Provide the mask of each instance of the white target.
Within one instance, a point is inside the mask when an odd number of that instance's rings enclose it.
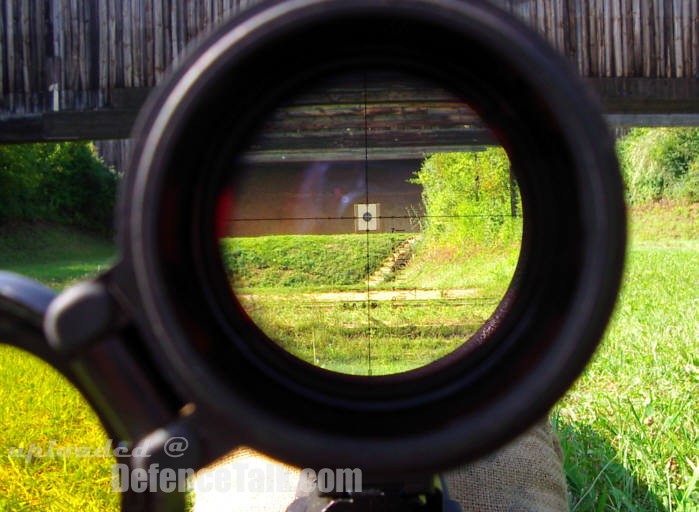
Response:
[[[371,203],[369,204],[354,204],[355,222],[355,228],[357,232],[368,231],[376,231],[379,227],[379,203]]]

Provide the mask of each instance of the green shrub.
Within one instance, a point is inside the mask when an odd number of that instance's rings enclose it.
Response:
[[[510,174],[510,162],[503,148],[492,147],[480,152],[450,153],[437,153],[427,157],[412,181],[423,186],[423,200],[426,211],[426,222],[422,229],[434,242],[458,247],[477,247],[510,242],[518,238],[521,231],[521,219],[516,218],[521,209],[518,191],[514,189]]]
[[[116,193],[117,179],[115,173],[108,169],[95,153],[94,146],[88,143],[62,143],[58,144],[33,144],[0,146],[0,223],[14,220],[43,221],[67,224],[95,231],[107,232],[112,230],[112,219]]]
[[[40,186],[41,177],[37,171],[38,166],[37,161],[38,154],[31,145],[18,145],[14,146],[0,146],[0,221],[7,219],[21,219],[34,220],[36,213],[33,208],[35,192]]]
[[[627,199],[632,204],[641,204],[662,199],[676,200],[694,202],[699,200],[699,128],[641,128],[633,130],[617,143],[618,154],[627,189]]]

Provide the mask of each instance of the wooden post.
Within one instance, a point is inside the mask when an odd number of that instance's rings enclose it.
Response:
[[[154,8],[156,4],[159,4],[159,0],[147,2],[142,6],[144,15],[143,60],[143,74],[144,86],[151,87],[155,85],[154,73],[155,59],[155,45],[154,22]]]
[[[123,0],[121,3],[123,11],[123,19],[122,23],[123,29],[120,45],[123,53],[123,59],[124,87],[130,87],[134,86],[133,77],[133,69],[134,65],[133,61],[132,44],[133,17],[131,11],[132,5],[130,0]]]
[[[22,70],[22,85],[23,111],[31,111],[30,102],[31,93],[33,88],[30,76],[30,67],[32,66],[31,53],[31,40],[29,16],[29,10],[30,8],[28,0],[23,0],[20,4],[20,12],[19,14],[20,20],[21,54]]]
[[[578,34],[577,43],[578,47],[577,50],[579,57],[579,70],[582,76],[590,76],[589,31],[589,7],[588,0],[575,0],[576,16],[576,21]]]
[[[683,27],[682,23],[683,15],[683,0],[672,0],[673,6],[673,44],[674,48],[675,72],[675,77],[685,77],[684,66],[683,43]]]
[[[145,51],[144,44],[144,33],[145,29],[144,22],[144,14],[142,10],[142,4],[141,0],[131,0],[131,20],[126,21],[132,25],[132,42],[131,46],[132,50],[133,82],[133,86],[139,88],[144,86],[143,73],[143,68],[144,60],[143,55]]]
[[[109,88],[109,46],[108,35],[109,33],[108,4],[107,0],[98,0],[98,24],[99,28],[97,37],[99,50],[99,72],[97,85],[99,92],[99,97],[98,102],[100,107],[108,104],[110,99],[108,94]]]
[[[15,25],[13,3],[11,0],[4,3],[7,40],[7,77],[8,87],[7,92],[9,107],[12,112],[15,108],[14,102],[15,90],[15,71],[14,34],[14,29]]]
[[[154,40],[154,54],[153,59],[154,61],[153,78],[156,83],[159,82],[163,74],[165,66],[165,55],[164,57],[166,41],[164,33],[164,20],[162,0],[153,0]]]
[[[2,64],[4,64],[4,56],[6,55],[5,51],[7,47],[6,42],[5,35],[5,28],[7,23],[5,19],[5,9],[0,6],[0,56],[3,56],[3,60]],[[4,106],[6,99],[5,97],[6,93],[4,82],[5,75],[4,70],[5,66],[0,64],[0,105]]]
[[[509,171],[510,195],[510,209],[511,217],[514,218],[518,216],[517,199],[518,197],[516,180],[511,168],[511,166]]]
[[[690,2],[689,18],[690,44],[690,71],[688,76],[699,76],[699,6],[697,2]]]

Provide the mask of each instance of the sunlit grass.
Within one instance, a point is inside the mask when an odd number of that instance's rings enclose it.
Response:
[[[572,511],[699,511],[699,423],[699,321],[699,236],[694,208],[682,206],[675,214],[669,206],[655,213],[649,208],[632,217],[632,238],[622,295],[602,347],[585,374],[554,410],[554,419],[566,456],[566,469],[571,495]],[[54,458],[30,460],[9,457],[10,448],[55,440],[56,444],[101,447],[107,439],[97,419],[77,392],[51,369],[17,350],[0,346],[0,416],[4,428],[0,440],[0,511],[118,510],[118,495],[109,492],[111,459]],[[372,309],[368,318],[366,306],[345,304],[293,306],[290,302],[278,312],[281,324],[291,325],[294,320],[307,327],[316,337],[291,336],[308,357],[316,342],[316,356],[322,363],[338,355],[317,350],[319,346],[332,344],[332,328],[350,330],[372,318],[369,329],[381,329],[382,339],[393,354],[398,347],[405,358],[419,363],[430,350],[439,350],[455,331],[465,336],[469,320],[481,322],[495,304],[486,301],[481,305],[467,301],[469,314],[448,304],[405,308],[383,302]],[[42,251],[20,250],[44,236],[32,230],[25,240],[0,236],[0,267],[29,273],[59,288],[107,264],[112,251],[109,242],[76,234],[60,234]],[[492,272],[481,272],[480,281],[467,281],[469,265],[483,268],[476,258],[460,259],[446,251],[432,268],[408,267],[403,284],[387,283],[383,288],[458,287],[478,289],[485,298],[496,297],[487,291],[499,282],[505,286],[510,281],[491,257]],[[358,342],[360,358],[337,363],[336,370],[359,374],[366,369],[366,352]],[[372,372],[398,371],[394,361],[387,357],[373,361]],[[330,328],[317,325],[320,319],[331,319]],[[502,259],[515,263],[516,250]],[[371,346],[378,357],[381,344]]]
[[[304,301],[298,298],[280,301],[260,295],[255,297],[254,305],[248,304],[248,312],[271,338],[288,351],[301,359],[320,367],[338,372],[367,375],[402,372],[422,366],[442,357],[459,347],[481,326],[497,303],[489,300],[476,299],[448,300],[419,300],[343,301],[340,293],[338,299],[332,302]]]
[[[231,279],[232,286],[239,291],[262,288],[302,290],[306,289],[315,290],[342,287],[361,287],[366,279],[400,243],[409,236],[405,234],[382,233],[369,235],[360,233],[340,235],[289,235],[225,238],[220,240],[222,259]]]
[[[407,235],[378,235],[300,236],[267,236],[256,239],[224,239],[224,256],[235,254],[236,259],[226,258],[234,266],[231,270],[231,282],[244,309],[269,338],[300,359],[323,368],[339,372],[364,375],[396,373],[418,368],[445,356],[468,341],[490,316],[506,291],[517,263],[518,247],[514,244],[492,250],[481,249],[468,254],[462,251],[453,253],[444,247],[434,247],[421,241],[416,244],[415,255],[407,267],[383,282],[369,284],[366,279]],[[252,280],[239,278],[234,269],[243,266],[245,275],[264,286],[249,286]],[[318,265],[307,264],[318,253]],[[364,254],[369,245],[375,251],[368,257]],[[279,282],[280,268],[284,271],[284,282]],[[275,289],[268,286],[275,280],[280,283]],[[249,285],[240,288],[240,280]],[[333,258],[335,251],[343,256]],[[349,281],[341,276],[353,276]],[[373,265],[366,271],[367,262]]]
[[[658,221],[645,209],[638,217],[632,216],[632,239],[622,292],[612,321],[598,354],[581,379],[555,409],[555,419],[566,456],[566,471],[571,493],[571,510],[584,511],[638,510],[643,511],[699,511],[699,416],[699,233],[694,219],[687,221],[681,209],[674,218],[671,210],[664,208],[660,215],[667,221],[668,230],[658,230]]]
[[[453,250],[443,246],[432,247],[427,244],[416,255],[415,259],[405,272],[403,282],[405,287],[441,289],[478,289],[481,296],[500,301],[511,281],[518,261],[520,250],[519,244],[511,243],[488,249],[481,248],[470,252]]]
[[[114,244],[106,238],[55,225],[24,223],[5,224],[0,229],[0,269],[17,273],[36,279],[53,288],[59,290],[108,268],[115,254]]]
[[[3,430],[0,440],[0,511],[68,511],[76,510],[93,511],[118,510],[119,495],[112,492],[111,457],[92,457],[62,456],[61,451],[87,448],[101,453],[109,441],[99,421],[79,392],[64,378],[47,364],[17,349],[0,344],[0,414]]]
[[[119,509],[119,495],[112,492],[111,457],[90,457],[62,456],[63,450],[90,448],[98,452],[103,451],[109,441],[98,419],[80,393],[61,375],[47,364],[24,352],[6,345],[0,345],[0,418],[3,428],[0,438],[0,511],[102,511]],[[108,267],[115,246],[108,240],[68,228],[39,224],[22,223],[18,225],[6,225],[0,229],[0,269],[16,272],[37,279],[58,290]]]

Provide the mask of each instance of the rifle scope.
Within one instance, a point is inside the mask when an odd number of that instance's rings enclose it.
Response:
[[[112,269],[57,296],[17,277],[3,275],[2,334],[10,342],[36,353],[64,372],[86,395],[113,436],[132,447],[148,445],[152,463],[166,434],[187,437],[191,447],[183,459],[162,462],[200,468],[242,444],[301,467],[357,467],[380,482],[435,472],[481,456],[515,437],[548,412],[583,370],[603,333],[618,292],[625,250],[625,215],[621,183],[612,140],[599,108],[568,63],[522,24],[486,2],[447,0],[281,0],[262,3],[225,22],[191,51],[151,95],[134,129],[135,150],[121,189],[116,214],[119,258]],[[429,276],[412,276],[404,288],[394,278],[409,273],[411,259],[431,258],[446,269],[450,256],[430,249],[430,239],[459,228],[476,232],[494,245],[504,240],[508,229],[520,237],[519,254],[504,271],[510,284],[496,291],[467,280],[429,290]],[[428,177],[453,189],[449,198],[468,198],[483,211],[458,206],[435,214],[438,205],[420,197]],[[312,254],[288,245],[254,249],[281,236],[322,247]],[[273,255],[260,266],[278,265],[266,282],[245,264],[262,255]],[[499,161],[496,154],[505,155],[513,175],[503,180],[487,173]],[[464,234],[461,257],[478,263],[479,252]],[[360,277],[343,277],[353,257],[366,261]],[[458,187],[441,174],[450,165],[464,170]],[[394,253],[388,276],[372,277],[388,253]],[[344,237],[352,246],[330,256],[333,236]],[[295,250],[308,260],[308,265],[285,263]]]

